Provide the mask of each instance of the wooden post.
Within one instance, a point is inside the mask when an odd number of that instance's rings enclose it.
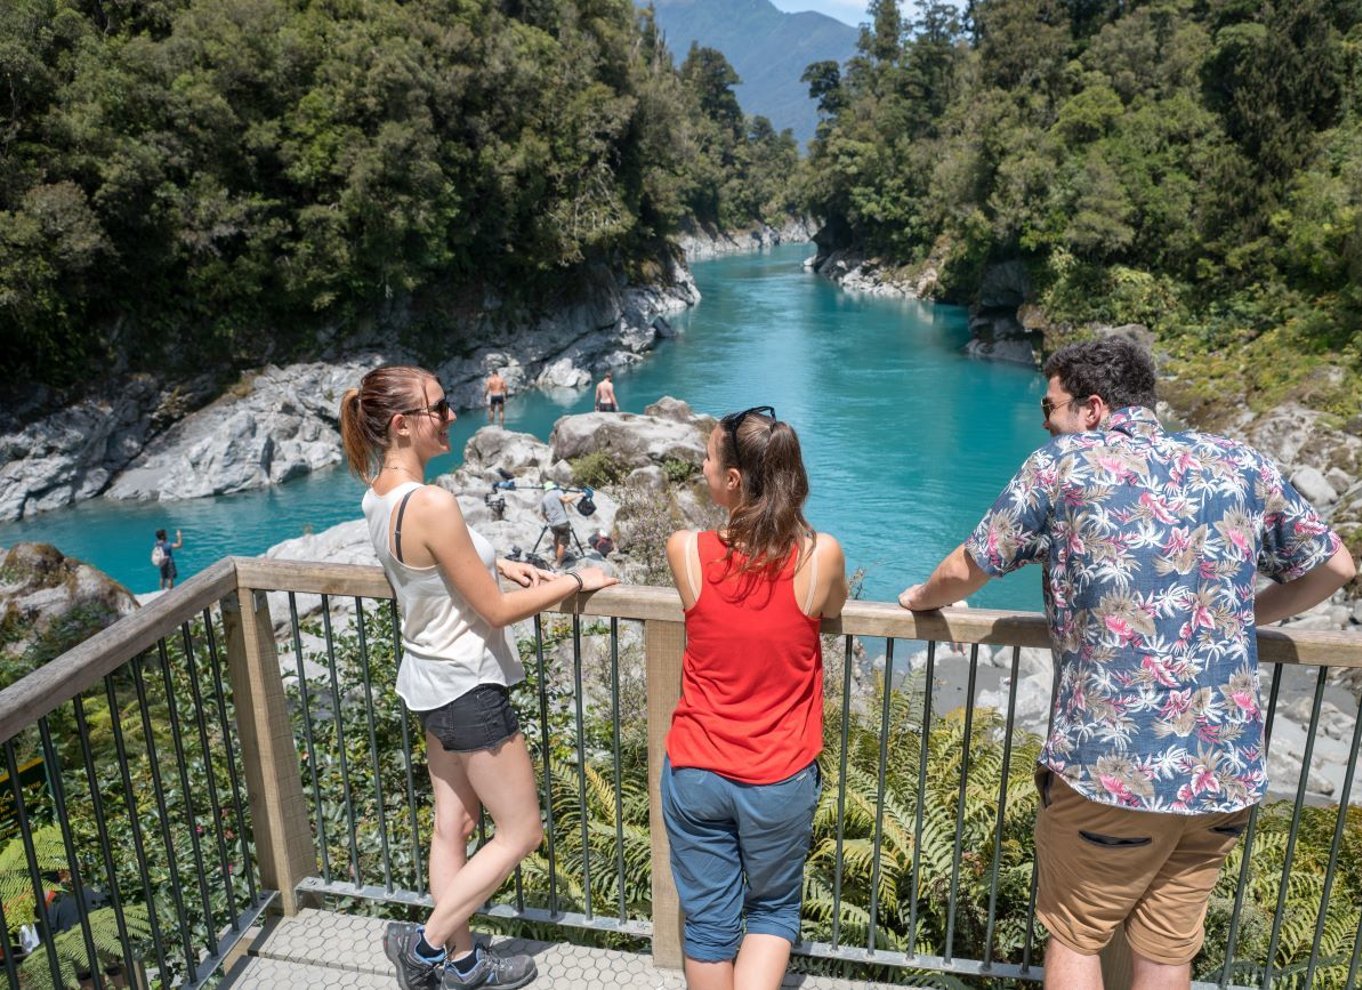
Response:
[[[311,902],[301,899],[295,889],[301,880],[318,873],[316,845],[302,785],[301,772],[280,670],[266,593],[241,590],[224,598],[221,607],[227,641],[227,655],[262,885],[278,892],[283,913],[289,917]],[[242,609],[242,595],[250,595],[251,607]]]
[[[682,931],[682,914],[670,866],[669,845],[662,814],[660,791],[660,771],[666,753],[665,742],[673,711],[680,697],[682,662],[684,647],[684,624],[676,621],[646,620],[645,625],[645,647],[647,684],[650,826],[652,861],[653,962],[657,968],[680,969],[683,964]]]
[[[1129,990],[1133,977],[1133,966],[1130,947],[1125,932],[1124,925],[1120,925],[1116,930],[1111,940],[1103,949],[1100,955],[1104,990]]]

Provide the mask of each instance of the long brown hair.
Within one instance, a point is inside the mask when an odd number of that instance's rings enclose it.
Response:
[[[402,365],[384,365],[370,371],[362,379],[358,388],[348,389],[342,398],[339,412],[340,430],[347,460],[351,470],[367,484],[372,484],[384,452],[390,444],[389,427],[393,416],[426,400],[426,384],[434,380],[434,374],[419,367]]]
[[[738,572],[778,572],[803,534],[812,532],[802,510],[810,489],[798,437],[791,425],[760,413],[747,413],[734,431],[721,421],[718,449],[722,469],[737,468],[742,478],[739,503],[731,508],[728,524],[720,536],[727,549],[725,559],[731,561],[736,549],[746,558]]]

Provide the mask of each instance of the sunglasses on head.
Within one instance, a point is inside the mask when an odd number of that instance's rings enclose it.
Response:
[[[740,449],[738,442],[738,429],[749,415],[767,416],[773,421],[777,421],[776,412],[773,406],[764,405],[749,408],[740,412],[729,414],[723,417],[720,422],[728,434],[734,451],[735,465],[741,472],[742,468]]]
[[[433,414],[442,420],[447,419],[450,411],[450,404],[446,396],[429,406],[399,411],[404,415]]]

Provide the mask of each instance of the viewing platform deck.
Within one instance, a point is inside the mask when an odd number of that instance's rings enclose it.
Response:
[[[291,918],[273,918],[245,955],[229,968],[222,990],[296,990],[300,988],[353,988],[357,990],[390,990],[397,985],[392,967],[381,950],[380,940],[386,921],[327,911],[305,909]],[[603,987],[624,990],[685,990],[685,980],[679,970],[658,968],[645,953],[521,939],[495,938],[491,944],[498,953],[526,953],[534,958],[539,974],[530,987],[545,990],[596,990]],[[888,984],[789,973],[781,986],[796,990],[890,990]]]

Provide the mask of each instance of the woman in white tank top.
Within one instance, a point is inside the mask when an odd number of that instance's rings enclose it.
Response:
[[[526,743],[507,699],[507,689],[524,677],[508,627],[580,591],[593,591],[616,582],[596,567],[558,575],[521,563],[496,559],[492,546],[467,526],[453,494],[423,482],[427,461],[449,451],[448,428],[455,418],[438,381],[427,370],[406,366],[383,366],[368,373],[341,401],[341,432],[350,468],[370,485],[362,504],[376,551],[399,601],[403,652],[395,690],[424,726],[435,805],[429,872],[434,909],[423,927],[394,922],[385,932],[384,945],[403,990],[522,987],[536,976],[529,956],[496,957],[474,942],[467,921],[542,838],[537,788]],[[483,806],[495,824],[494,836],[469,859],[465,851]],[[504,593],[496,582],[498,574],[522,587]]]

